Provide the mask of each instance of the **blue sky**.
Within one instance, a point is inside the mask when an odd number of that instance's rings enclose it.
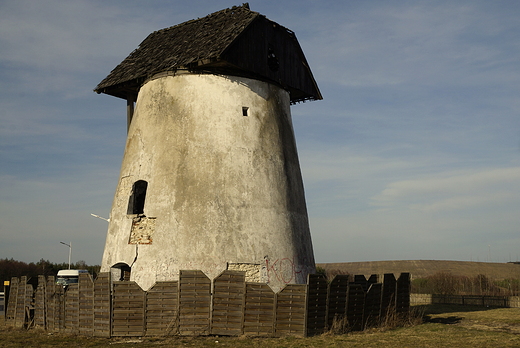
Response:
[[[281,0],[277,1],[249,1],[251,9],[296,32],[325,100],[292,106],[292,113],[305,187],[316,260],[320,262],[425,259],[507,262],[520,260],[520,1],[365,1]],[[126,115],[125,100],[93,93],[93,88],[151,32],[242,3],[216,0],[171,1],[55,0],[0,0],[0,257],[30,262],[45,258],[53,262],[67,262],[69,249],[59,241],[72,242],[72,260],[100,264],[107,227],[107,222],[90,216],[91,212],[108,218],[125,144]]]

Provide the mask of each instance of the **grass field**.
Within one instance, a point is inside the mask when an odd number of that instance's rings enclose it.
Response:
[[[396,348],[413,347],[436,348],[447,347],[451,348],[510,347],[520,347],[520,308],[496,309],[439,305],[420,308],[423,320],[416,325],[392,329],[374,329],[359,333],[351,333],[343,335],[324,335],[306,338],[269,338],[199,337],[195,338],[189,337],[104,339],[60,334],[52,334],[38,329],[24,330],[11,328],[0,320],[0,346],[4,348],[25,347],[105,347],[112,346],[118,348],[137,347],[231,347],[235,348],[250,347],[284,347],[288,348],[305,347],[373,347]]]

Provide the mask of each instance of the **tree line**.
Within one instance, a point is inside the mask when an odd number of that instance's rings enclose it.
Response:
[[[37,262],[25,263],[25,262],[7,258],[5,259],[0,259],[0,286],[4,284],[4,281],[10,281],[12,277],[17,277],[26,276],[33,282],[37,281],[38,275],[51,276],[56,276],[59,270],[68,269],[69,267],[68,263],[53,263],[47,260],[42,259]],[[87,265],[86,262],[82,260],[75,263],[71,263],[70,268],[73,269],[87,269],[94,279],[100,271],[100,265]]]

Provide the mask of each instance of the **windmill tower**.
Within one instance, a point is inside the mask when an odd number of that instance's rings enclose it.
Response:
[[[127,117],[128,135],[118,184],[113,201],[101,271],[117,270],[122,276],[135,280],[145,291],[157,281],[178,279],[179,270],[201,270],[212,279],[226,269],[244,270],[249,281],[266,282],[276,291],[288,283],[305,283],[307,274],[315,271],[315,266],[302,181],[291,118],[290,105],[301,101],[321,99],[321,95],[294,33],[252,10],[245,4],[152,33],[96,87],[95,91],[127,100]]]

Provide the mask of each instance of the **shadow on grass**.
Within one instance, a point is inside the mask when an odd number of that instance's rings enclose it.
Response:
[[[448,314],[455,313],[473,312],[480,311],[484,311],[494,309],[490,307],[475,306],[467,305],[460,305],[438,304],[432,304],[419,306],[423,314],[423,323],[438,323],[450,325],[460,323],[464,317],[458,316],[450,315]],[[444,316],[441,314],[447,314]],[[436,317],[431,317],[434,315]]]
[[[463,318],[461,317],[454,316],[444,317],[437,317],[433,318],[427,315],[423,317],[423,323],[438,323],[450,325],[460,323]]]

